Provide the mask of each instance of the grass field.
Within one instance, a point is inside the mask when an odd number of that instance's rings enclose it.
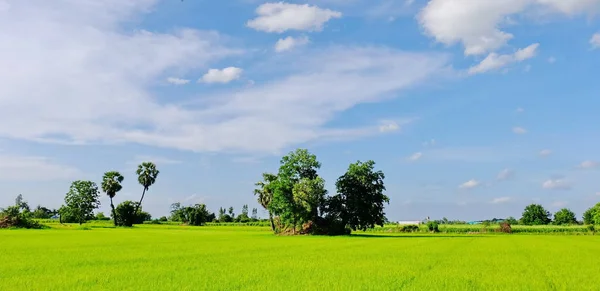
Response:
[[[514,235],[417,234],[409,235],[371,233],[344,237],[291,236],[276,237],[263,227],[187,227],[167,225],[142,225],[131,229],[93,228],[73,226],[41,230],[0,230],[0,290],[598,290],[600,279],[598,273],[600,246],[600,236]]]

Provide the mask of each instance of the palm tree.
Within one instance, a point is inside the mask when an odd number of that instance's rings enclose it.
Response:
[[[138,182],[144,187],[142,195],[140,200],[137,205],[134,213],[137,213],[142,203],[145,193],[149,188],[150,186],[154,184],[158,176],[159,172],[156,168],[155,164],[151,162],[144,162],[138,166],[136,173],[138,176]]]
[[[124,178],[119,172],[115,171],[109,171],[104,174],[101,186],[103,191],[110,197],[110,201],[111,205],[112,215],[115,226],[117,226],[117,220],[115,208],[113,203],[113,199],[116,195],[116,193],[120,191],[122,187],[121,183],[123,182]]]
[[[273,196],[273,192],[271,186],[270,188],[271,183],[277,179],[277,175],[272,174],[268,173],[263,173],[263,180],[256,183],[255,184],[258,188],[254,190],[254,194],[257,198],[259,204],[269,212],[269,218],[272,230],[275,231],[275,227],[271,211],[268,207],[272,200]]]

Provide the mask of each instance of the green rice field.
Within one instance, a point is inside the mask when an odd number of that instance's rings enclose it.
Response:
[[[192,227],[169,225],[141,225],[130,229],[71,225],[41,230],[0,230],[0,290],[599,290],[600,280],[599,269],[600,235],[502,234],[405,234],[377,232],[360,233],[347,237],[293,236],[274,236],[267,227],[237,226],[228,227],[218,226]]]

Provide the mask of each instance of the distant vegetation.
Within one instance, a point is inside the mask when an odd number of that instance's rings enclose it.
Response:
[[[586,224],[583,229],[595,231],[594,225],[600,225],[600,202],[583,213],[582,221],[578,221],[574,212],[565,207],[553,214],[537,203],[526,206],[520,219],[510,217],[503,219],[493,219],[476,222],[443,219],[422,221],[423,226],[411,225],[399,226],[386,224],[384,206],[390,202],[385,194],[384,173],[375,169],[375,162],[371,161],[351,163],[344,174],[335,181],[336,193],[328,196],[324,179],[317,174],[321,166],[316,156],[305,149],[298,149],[281,158],[277,173],[263,173],[260,181],[255,184],[254,194],[258,203],[268,212],[268,218],[260,219],[256,208],[250,210],[246,204],[237,216],[233,207],[220,207],[217,213],[210,212],[205,204],[185,205],[178,203],[171,204],[170,216],[153,219],[149,213],[143,211],[142,203],[145,196],[157,181],[160,172],[153,162],[143,162],[137,168],[136,175],[142,191],[139,201],[123,201],[115,207],[113,202],[121,190],[125,177],[117,171],[109,171],[104,174],[99,188],[95,182],[82,180],[74,181],[65,196],[63,205],[57,210],[39,206],[32,210],[20,194],[13,205],[0,210],[0,228],[43,228],[39,221],[57,218],[60,223],[84,223],[92,220],[103,221],[112,220],[114,226],[130,227],[136,224],[148,223],[159,224],[184,224],[193,226],[242,224],[269,226],[275,234],[322,234],[333,235],[348,234],[352,231],[360,230],[365,231],[380,226],[376,231],[408,232],[424,231],[429,232],[464,232],[474,232],[491,229],[505,233],[529,231],[538,232],[541,228],[514,228],[510,226],[538,226],[545,225],[564,226]],[[99,196],[102,190],[110,199],[110,216],[93,212],[100,207]],[[557,232],[555,227],[550,227],[547,232]],[[474,223],[482,225],[470,227],[465,225]],[[450,225],[463,225],[463,227],[447,227]]]

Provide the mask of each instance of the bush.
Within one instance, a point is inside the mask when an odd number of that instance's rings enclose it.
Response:
[[[401,232],[417,232],[419,231],[419,227],[416,225],[404,225],[399,228],[400,233]]]
[[[124,201],[116,207],[115,211],[117,218],[117,225],[122,226],[130,227],[136,224],[143,224],[143,222],[151,219],[151,217],[148,213],[141,211],[141,207],[136,214],[135,209],[138,203],[130,201]]]
[[[499,232],[508,233],[512,233],[512,229],[510,224],[508,222],[504,222],[500,224],[500,228],[496,230]]]
[[[163,222],[167,222],[168,220],[169,219],[165,216],[161,216],[163,217],[160,217],[159,221]]]
[[[595,228],[594,225],[588,225],[587,228],[590,232],[595,232]]]
[[[439,226],[437,222],[435,221],[430,221],[427,223],[427,227],[430,232],[439,232]]]
[[[6,209],[2,209],[0,213],[0,228],[16,228],[39,229],[44,226],[29,217],[25,211],[21,211],[21,208],[18,206],[11,206]]]

